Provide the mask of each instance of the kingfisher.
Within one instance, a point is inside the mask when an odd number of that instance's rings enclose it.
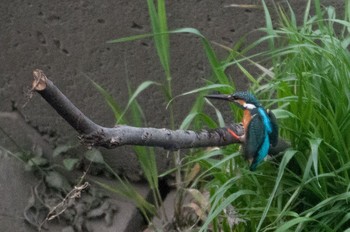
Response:
[[[207,95],[206,98],[225,100],[237,104],[244,112],[242,122],[244,130],[244,135],[239,136],[229,128],[227,130],[232,136],[242,142],[243,157],[250,162],[250,171],[255,171],[258,165],[264,160],[268,153],[270,146],[276,146],[278,142],[278,127],[275,115],[270,110],[265,110],[258,100],[256,99],[254,95],[249,92],[241,91],[230,95],[218,94]]]

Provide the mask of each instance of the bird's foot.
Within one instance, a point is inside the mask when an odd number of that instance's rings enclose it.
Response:
[[[245,142],[244,141],[245,136],[244,135],[240,136],[239,136],[232,130],[228,128],[227,129],[228,131],[233,137],[241,142]]]

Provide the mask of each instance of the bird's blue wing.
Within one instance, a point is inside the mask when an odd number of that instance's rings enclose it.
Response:
[[[269,117],[272,129],[272,131],[269,135],[270,142],[272,146],[276,146],[278,142],[278,138],[279,136],[278,131],[278,127],[277,120],[275,116],[270,109],[269,111],[268,109],[267,113]]]
[[[245,141],[243,148],[244,148],[244,152],[245,158],[249,160],[251,159],[255,160],[258,156],[258,152],[264,141],[265,135],[265,130],[263,122],[261,116],[257,113],[255,113],[252,117],[247,129]]]

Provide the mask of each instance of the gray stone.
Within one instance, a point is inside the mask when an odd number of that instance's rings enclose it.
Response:
[[[0,227],[1,231],[6,232],[11,232],[15,231],[20,232],[25,232],[36,231],[25,222],[24,217],[24,210],[27,205],[31,195],[31,190],[34,185],[38,182],[33,175],[29,172],[24,170],[23,163],[14,157],[4,151],[0,150],[0,194],[1,198],[0,203]]]

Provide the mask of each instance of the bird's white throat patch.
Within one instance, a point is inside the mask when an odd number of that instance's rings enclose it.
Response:
[[[245,109],[251,110],[256,108],[256,106],[252,104],[246,103],[244,103],[243,106]]]

